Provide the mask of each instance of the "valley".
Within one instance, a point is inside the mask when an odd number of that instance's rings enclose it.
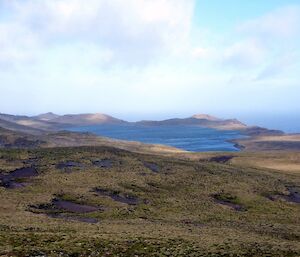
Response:
[[[254,127],[242,129],[249,137],[232,140],[243,150],[239,152],[192,152],[170,146],[112,139],[85,132],[73,132],[64,130],[65,124],[56,125],[48,121],[49,115],[42,115],[41,121],[29,123],[32,118],[11,118],[2,123],[7,127],[0,129],[0,197],[1,201],[0,222],[0,256],[168,256],[300,256],[300,222],[299,218],[300,206],[300,155],[297,144],[299,140],[297,134],[290,135],[277,131]],[[49,125],[38,126],[40,122]]]

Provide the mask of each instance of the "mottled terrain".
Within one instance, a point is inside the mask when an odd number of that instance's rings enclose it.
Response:
[[[279,153],[268,155],[237,153],[230,155],[212,153],[208,154],[170,153],[166,156],[132,152],[110,147],[72,147],[23,150],[7,149],[0,150],[0,180],[6,182],[10,179],[17,183],[24,183],[19,187],[8,187],[3,184],[0,188],[1,209],[0,214],[0,256],[7,256],[300,256],[300,207],[299,203],[300,169],[291,173],[283,170],[256,165],[254,161],[260,158],[277,159],[299,165],[300,155],[295,153],[293,158]]]

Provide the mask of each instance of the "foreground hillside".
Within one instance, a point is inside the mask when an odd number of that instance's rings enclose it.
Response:
[[[300,256],[300,200],[299,196],[300,176],[298,172],[284,173],[261,167],[248,165],[220,156],[209,157],[200,159],[200,155],[188,156],[183,159],[134,153],[107,147],[81,147],[77,148],[57,148],[26,150],[0,150],[0,199],[1,203],[0,220],[0,256]]]

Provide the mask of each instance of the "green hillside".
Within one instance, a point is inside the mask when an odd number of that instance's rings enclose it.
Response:
[[[300,256],[300,215],[299,194],[300,174],[286,174],[263,168],[244,167],[240,164],[218,163],[216,158],[208,160],[185,160],[174,157],[165,157],[134,153],[107,147],[81,147],[77,148],[55,148],[31,150],[0,150],[1,185],[0,190],[1,209],[0,216],[0,256]]]

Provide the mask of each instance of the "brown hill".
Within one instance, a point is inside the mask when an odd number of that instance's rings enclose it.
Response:
[[[42,114],[36,116],[30,117],[37,120],[46,121],[50,121],[56,118],[60,117],[60,115],[55,114],[51,112],[46,113]]]
[[[178,118],[170,119],[159,121],[143,121],[137,122],[137,124],[142,125],[150,126],[171,125],[192,125],[210,128],[213,128],[223,130],[241,130],[246,128],[247,126],[239,121],[235,119],[227,119],[225,120],[214,117],[207,115],[199,114],[188,118]]]
[[[17,132],[26,133],[34,135],[38,135],[43,133],[43,131],[39,129],[23,125],[17,123],[12,121],[8,121],[6,120],[0,119],[0,126],[2,129],[6,129],[8,130]]]
[[[96,114],[73,114],[75,115],[70,114],[57,117],[53,119],[51,119],[51,122],[62,124],[78,126],[90,125],[105,124],[122,124],[127,122],[108,115],[103,114],[99,113],[94,113]]]
[[[0,120],[5,121],[15,124],[13,127],[8,127],[6,128],[18,131],[23,131],[18,129],[21,128],[17,125],[23,126],[28,128],[25,130],[32,129],[50,131],[57,130],[59,125],[59,124],[52,123],[45,121],[41,120],[37,120],[31,117],[15,115],[5,114],[0,113]],[[25,131],[29,134],[31,132]],[[5,128],[7,127],[5,126],[1,126]]]
[[[155,144],[147,144],[138,142],[112,139],[104,137],[97,136],[90,133],[81,133],[65,131],[42,133],[33,135],[32,131],[29,133],[11,130],[1,127],[5,123],[0,120],[0,148],[30,149],[35,148],[64,147],[95,146],[114,147],[116,148],[134,152],[157,154],[163,154],[186,153],[186,151],[172,147],[163,145]]]
[[[214,121],[218,121],[222,120],[222,119],[206,114],[196,114],[192,116],[192,118],[206,120]]]

